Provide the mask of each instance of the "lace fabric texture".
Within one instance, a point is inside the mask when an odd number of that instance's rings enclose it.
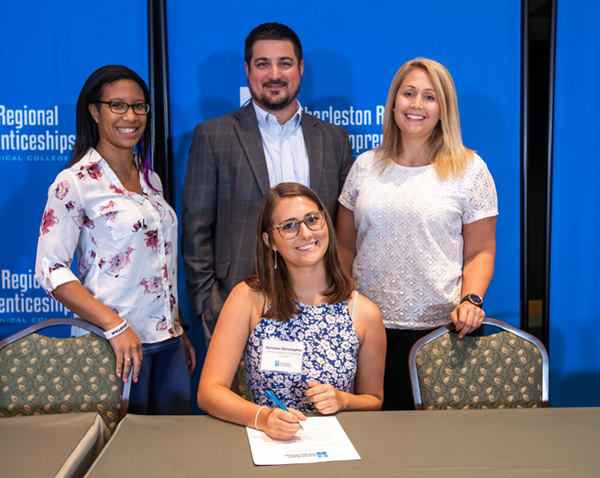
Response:
[[[244,359],[246,367],[250,400],[258,405],[275,406],[263,392],[263,387],[272,388],[284,405],[305,412],[316,412],[315,406],[304,396],[310,382],[331,384],[340,391],[351,392],[356,371],[359,342],[346,302],[335,304],[326,304],[317,306],[299,305],[301,313],[298,317],[285,322],[262,319],[251,333],[246,346]],[[305,347],[302,359],[302,370],[299,374],[264,371],[260,370],[263,340],[270,339],[294,342],[303,342]]]
[[[380,308],[386,328],[431,329],[448,323],[450,313],[460,301],[463,259],[463,225],[498,214],[497,198],[494,182],[483,160],[476,154],[462,176],[456,179],[440,181],[433,166],[405,167],[392,163],[382,172],[375,152],[370,151],[359,156],[349,174],[339,199],[341,204],[353,211],[357,230],[357,255],[354,263],[353,274],[357,290],[373,301]]]

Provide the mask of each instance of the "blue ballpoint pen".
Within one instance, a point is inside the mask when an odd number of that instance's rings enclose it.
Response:
[[[287,412],[289,412],[289,411],[278,398],[274,391],[272,389],[268,388],[263,388],[264,391],[268,398],[269,397],[276,405],[276,406],[283,410]],[[300,427],[303,431],[304,430],[301,423],[299,422]]]

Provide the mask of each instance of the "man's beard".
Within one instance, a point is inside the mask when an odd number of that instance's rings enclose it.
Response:
[[[280,111],[284,109],[294,102],[300,88],[293,92],[288,91],[284,94],[278,95],[275,100],[271,99],[266,92],[261,95],[257,94],[249,84],[249,89],[253,100],[256,104],[266,110],[276,111]],[[263,87],[267,87],[273,85],[287,86],[288,82],[275,81],[277,82],[269,82],[262,85]]]

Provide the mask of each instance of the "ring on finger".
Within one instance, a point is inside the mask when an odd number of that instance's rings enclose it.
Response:
[[[131,361],[131,358],[130,359],[129,357],[124,359],[129,362]]]

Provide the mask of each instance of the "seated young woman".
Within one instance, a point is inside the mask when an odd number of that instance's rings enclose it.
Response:
[[[352,279],[341,265],[332,222],[322,202],[312,190],[298,183],[282,183],[270,189],[263,199],[259,213],[255,253],[254,275],[233,289],[222,310],[207,353],[198,391],[198,405],[214,417],[262,430],[271,438],[286,440],[297,434],[306,412],[330,414],[345,410],[380,410],[383,398],[383,378],[386,344],[385,331],[379,310],[371,301],[354,291]],[[251,402],[244,399],[232,391],[231,386],[243,352]],[[279,409],[263,391],[269,387],[289,411]]]

